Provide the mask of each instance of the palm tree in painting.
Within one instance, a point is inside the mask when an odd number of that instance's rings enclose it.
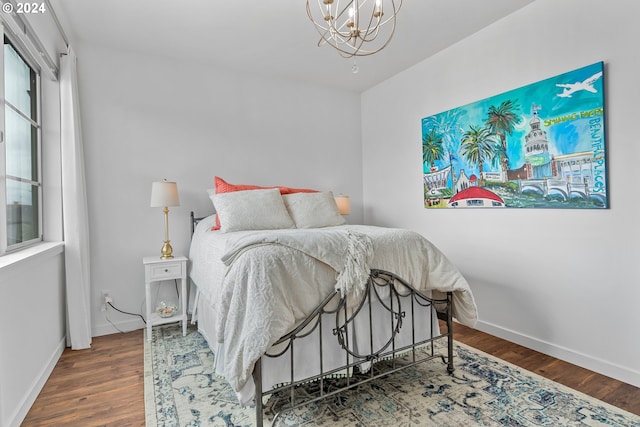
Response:
[[[431,129],[429,133],[424,134],[422,139],[423,159],[423,163],[429,163],[432,169],[435,167],[435,161],[440,160],[444,157],[444,148],[442,138],[440,135],[436,133],[435,129]]]
[[[484,162],[495,157],[494,154],[496,142],[491,131],[488,127],[482,127],[470,125],[469,129],[465,133],[462,138],[460,149],[461,153],[469,164],[473,164],[478,165],[480,185],[484,186],[484,179],[483,175],[484,169]]]
[[[507,156],[506,149],[505,151],[501,144],[496,142],[492,148],[491,163],[494,168],[500,167],[502,164],[502,159],[503,159]]]
[[[491,133],[498,136],[500,140],[502,149],[501,160],[501,169],[505,174],[509,169],[509,161],[507,151],[506,136],[511,135],[514,130],[516,125],[522,120],[516,113],[520,108],[514,101],[508,100],[501,103],[498,107],[492,106],[488,109],[487,119],[485,123]]]
[[[452,153],[456,152],[458,143],[463,130],[460,124],[466,113],[463,109],[455,109],[433,116],[428,117],[423,120],[423,128],[428,129],[434,129],[440,136],[441,134],[445,151]]]
[[[464,132],[464,130],[461,124],[468,114],[466,110],[462,109],[454,109],[443,113],[425,118],[422,122],[423,129],[434,129],[442,138],[443,147],[445,152],[442,157],[444,159],[448,158],[451,171],[451,189],[455,188],[456,174],[454,163],[458,156],[459,142]]]

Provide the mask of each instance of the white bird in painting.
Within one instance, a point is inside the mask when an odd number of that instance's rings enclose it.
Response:
[[[556,84],[556,86],[564,88],[562,93],[556,95],[560,97],[570,98],[573,93],[580,90],[585,90],[593,93],[597,93],[597,90],[592,85],[602,76],[603,72],[599,72],[581,82],[572,83],[568,84]]]

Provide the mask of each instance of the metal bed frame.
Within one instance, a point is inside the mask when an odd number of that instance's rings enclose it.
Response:
[[[337,290],[328,295],[303,322],[276,342],[272,348],[279,348],[275,354],[267,353],[255,363],[254,370],[256,425],[262,427],[264,419],[263,397],[274,393],[289,392],[288,403],[274,414],[273,425],[284,412],[324,399],[360,385],[435,358],[441,358],[450,374],[454,371],[453,350],[452,292],[447,292],[442,299],[429,298],[395,274],[384,270],[372,269],[359,302],[355,304]],[[320,353],[317,375],[295,381],[295,358],[296,341],[309,336],[317,330]],[[285,384],[278,385],[268,390],[262,390],[262,359],[281,357],[288,352],[290,356],[290,380]],[[335,325],[332,332],[344,353],[344,365],[326,371],[324,365],[323,340],[323,318]],[[373,304],[379,304],[388,316],[388,337],[384,337],[384,344],[374,350]],[[446,333],[436,333],[435,325],[431,321],[431,330],[426,338],[416,339],[416,316],[424,315],[434,319],[434,312],[438,319],[446,321]],[[369,353],[359,354],[350,338],[356,321],[364,321],[368,327]],[[316,396],[301,400],[296,397],[295,390],[312,381],[320,381]],[[410,314],[411,342],[407,345],[397,346],[396,339],[407,318],[407,309]],[[447,355],[437,353],[432,343],[441,339],[447,339]],[[340,386],[335,381],[327,388],[328,378],[347,371]],[[199,219],[191,212],[192,234]],[[375,363],[386,359],[390,363]],[[350,375],[357,372],[361,374]]]

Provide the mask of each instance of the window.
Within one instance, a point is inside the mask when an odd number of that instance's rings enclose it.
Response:
[[[40,164],[40,140],[39,75],[11,41],[4,35],[4,51],[2,61],[4,103],[3,126],[0,151],[0,167],[4,169],[4,182],[0,184],[0,200],[4,200],[4,215],[0,214],[0,248],[2,252],[22,247],[41,240],[41,208],[42,192]]]

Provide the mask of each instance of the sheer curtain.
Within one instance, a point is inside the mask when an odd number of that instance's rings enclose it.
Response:
[[[64,231],[66,283],[67,327],[67,345],[74,349],[89,348],[91,343],[90,280],[89,232],[83,147],[81,131],[77,77],[77,57],[69,45],[66,55],[62,55],[60,59],[61,138],[63,223]]]

